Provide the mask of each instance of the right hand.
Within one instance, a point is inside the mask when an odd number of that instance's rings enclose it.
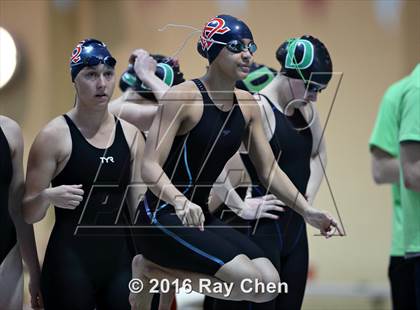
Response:
[[[271,194],[263,196],[252,198],[247,198],[245,199],[243,208],[239,211],[238,216],[246,220],[254,220],[262,218],[267,218],[275,220],[279,217],[269,212],[272,211],[277,211],[282,212],[285,210],[280,206],[285,206],[285,204],[275,196]]]
[[[183,225],[193,227],[198,227],[202,232],[204,229],[204,223],[205,219],[204,214],[201,207],[195,204],[190,201],[187,201],[186,203],[176,208],[176,213],[179,218],[182,222]]]
[[[50,203],[57,207],[65,209],[69,209],[73,210],[78,206],[83,199],[84,192],[82,189],[82,185],[63,185],[55,187],[45,189],[45,193]]]
[[[155,75],[156,68],[157,64],[156,60],[152,57],[150,55],[148,52],[142,49],[138,49],[134,51],[133,52],[131,56],[130,55],[129,63],[131,63],[137,76],[142,80],[143,80],[149,76],[154,75]]]
[[[327,238],[329,238],[334,235],[335,231],[338,231],[339,236],[343,236],[344,234],[341,228],[338,224],[336,220],[327,212],[310,207],[304,214],[304,218],[306,222],[314,227],[319,229],[321,234]]]
[[[38,273],[35,275],[31,274],[30,277],[29,285],[28,286],[31,298],[31,305],[32,309],[37,310],[43,309],[44,307],[43,300],[40,287],[40,276]]]

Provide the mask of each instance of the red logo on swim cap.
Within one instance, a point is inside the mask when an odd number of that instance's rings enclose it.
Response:
[[[216,17],[212,19],[205,25],[200,40],[202,48],[208,50],[213,44],[212,40],[211,42],[212,37],[216,34],[223,34],[231,30],[228,26],[224,27],[225,25],[225,21],[221,18]]]
[[[80,55],[82,50],[82,46],[85,41],[81,41],[75,48],[72,53],[71,60],[72,63],[77,63],[81,60]]]

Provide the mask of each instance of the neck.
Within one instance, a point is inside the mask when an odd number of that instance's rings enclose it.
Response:
[[[231,102],[233,98],[233,92],[235,85],[236,80],[229,77],[224,74],[215,66],[210,66],[207,72],[201,79],[205,84],[208,91],[212,99],[219,100],[228,100]]]
[[[293,96],[290,89],[290,85],[288,84],[287,77],[283,76],[282,74],[278,74],[260,93],[268,97],[273,103],[278,105],[283,112],[288,102],[293,99]]]
[[[84,128],[88,131],[97,131],[101,125],[106,123],[110,119],[111,115],[108,111],[108,104],[102,108],[98,107],[99,106],[91,107],[83,104],[82,105],[78,99],[75,108],[68,113],[71,118],[80,126]]]

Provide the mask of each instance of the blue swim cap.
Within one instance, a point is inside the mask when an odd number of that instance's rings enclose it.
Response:
[[[74,82],[77,75],[84,67],[89,66],[95,66],[101,63],[105,64],[113,68],[115,67],[116,61],[111,55],[109,51],[104,43],[98,40],[94,39],[87,39],[78,43],[74,49],[71,56],[70,61],[70,65],[72,82]]]
[[[213,62],[225,45],[216,43],[214,41],[228,43],[234,40],[248,39],[253,40],[252,34],[248,26],[242,21],[230,15],[219,15],[211,19],[211,20],[204,26],[197,49],[200,54],[201,55],[209,60],[209,64]]]
[[[332,76],[332,62],[328,51],[325,45],[321,41],[314,37],[309,35],[303,35],[302,37],[290,39],[282,43],[276,52],[276,57],[282,67],[281,72],[286,76],[307,81],[311,80],[318,83],[326,85],[330,80]]]

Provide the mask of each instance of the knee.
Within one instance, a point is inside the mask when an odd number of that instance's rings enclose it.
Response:
[[[132,263],[132,275],[137,274],[141,274],[145,275],[150,273],[154,270],[153,269],[152,267],[144,257],[145,256],[139,255],[137,255],[133,258]]]
[[[265,285],[267,285],[271,283],[275,283],[277,286],[280,282],[280,277],[277,271],[273,271],[273,273],[269,274],[263,274],[262,281],[263,281]]]
[[[277,273],[277,277],[273,275],[272,277],[266,277],[261,281],[257,280],[252,283],[254,289],[250,297],[254,303],[263,303],[268,302],[273,300],[277,297],[279,293],[277,288],[280,282],[280,279]]]
[[[278,272],[271,262],[267,260],[262,260],[264,261],[259,261],[257,267],[262,277],[260,281],[255,283],[255,290],[252,298],[254,298],[255,302],[260,303],[267,302],[272,300],[276,298],[279,294],[278,289],[280,286],[280,277]]]
[[[223,280],[227,282],[232,282],[239,283],[245,279],[253,279],[251,280],[257,279],[263,282],[263,276],[260,271],[256,268],[255,264],[247,257],[243,255],[239,255],[234,259],[223,266],[215,275],[215,277]]]
[[[252,301],[256,303],[265,303],[273,300],[277,297],[279,293],[277,292],[254,292],[253,296],[252,297],[253,300]]]
[[[264,275],[251,265],[243,272],[236,274],[237,279],[236,279],[233,291],[232,292],[234,295],[236,300],[246,300],[255,302],[259,303],[264,302],[271,300],[275,298],[275,296],[272,297],[260,292],[260,291],[255,289],[257,283],[265,286],[265,282]]]
[[[137,255],[133,258],[132,263],[132,267],[133,269],[137,269],[141,267],[142,265],[143,258],[142,255]]]

